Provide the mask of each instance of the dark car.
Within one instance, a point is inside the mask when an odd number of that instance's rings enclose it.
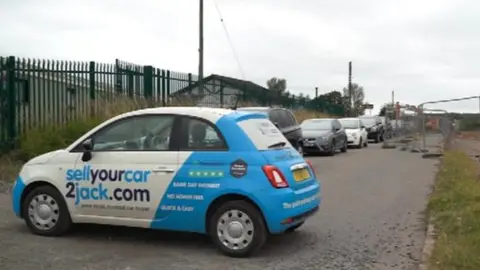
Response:
[[[346,152],[347,150],[348,141],[346,133],[340,122],[336,119],[317,118],[315,119],[308,119],[302,122],[301,126],[303,134],[303,148],[304,154],[315,153],[326,153],[333,156],[336,150],[340,150],[342,152]]]
[[[271,122],[275,124],[277,127],[289,141],[297,150],[298,152],[303,154],[302,146],[301,142],[302,134],[302,130],[295,117],[290,111],[283,108],[261,107],[242,107],[236,109],[239,111],[247,111],[252,112],[263,113],[268,116]]]
[[[364,124],[368,133],[367,139],[372,140],[376,143],[382,142],[384,140],[385,130],[381,117],[377,116],[361,116],[360,118]]]

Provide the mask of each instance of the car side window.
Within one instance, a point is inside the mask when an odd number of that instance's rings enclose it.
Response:
[[[288,114],[285,110],[278,110],[279,118],[279,126],[283,128],[286,128],[290,126],[290,124],[291,120],[289,115]]]
[[[174,120],[174,116],[168,115],[147,115],[143,116],[138,116],[120,120],[100,130],[92,136],[93,147],[93,151],[162,151],[169,150],[170,146],[170,137]]]
[[[224,139],[217,129],[214,128],[213,124],[209,123],[205,121],[193,118],[184,118],[183,126],[187,131],[187,136],[181,145],[180,150],[187,151],[218,151],[227,150],[228,148]]]
[[[296,122],[294,117],[293,117],[292,113],[287,110],[282,110],[282,112],[284,115],[285,123],[286,121],[286,126],[289,127],[295,126]]]
[[[281,119],[281,115],[279,114],[279,110],[275,109],[269,112],[269,118],[271,122],[276,123],[281,127],[282,127],[280,121],[281,123],[280,117]]]
[[[333,124],[333,126],[336,130],[340,130],[342,126],[341,125],[339,121],[338,120],[334,120],[332,124]]]
[[[289,116],[290,116],[291,120],[291,126],[295,126],[298,125],[297,121],[294,115],[294,114],[289,111],[286,111]]]
[[[339,130],[342,129],[342,126],[340,122],[341,121],[335,120],[335,124],[338,130],[339,128]]]

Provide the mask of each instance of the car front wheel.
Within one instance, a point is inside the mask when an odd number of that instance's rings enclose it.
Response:
[[[239,199],[234,201],[229,201],[220,206],[211,219],[209,225],[209,232],[213,242],[220,252],[228,256],[235,257],[248,257],[263,246],[266,241],[268,234],[262,215],[256,207],[245,201]]]
[[[35,234],[45,236],[58,236],[64,234],[71,227],[72,221],[67,207],[63,197],[58,190],[51,186],[40,186],[29,192],[23,202],[22,207],[22,215],[29,229]]]

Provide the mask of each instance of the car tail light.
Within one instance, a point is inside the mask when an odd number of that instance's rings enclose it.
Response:
[[[289,186],[289,185],[284,176],[282,172],[276,167],[272,165],[264,165],[262,169],[273,187],[278,188],[285,188]]]
[[[306,160],[306,161],[310,168],[313,173],[313,175],[316,179],[316,173],[314,168],[310,160]]]

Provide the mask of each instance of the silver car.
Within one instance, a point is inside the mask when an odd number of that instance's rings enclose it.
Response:
[[[301,126],[303,134],[302,141],[304,154],[324,153],[333,156],[338,149],[342,152],[347,152],[348,139],[346,133],[341,124],[337,119],[319,118],[307,119],[302,122]]]

